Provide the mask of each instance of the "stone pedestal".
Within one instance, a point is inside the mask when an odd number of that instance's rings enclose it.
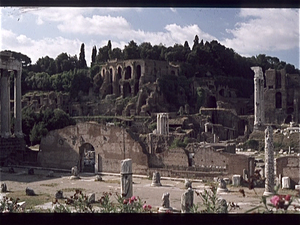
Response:
[[[282,177],[282,189],[290,189],[290,185],[291,187],[290,182],[290,178],[288,177]]]
[[[217,192],[218,194],[223,193],[229,192],[228,191],[226,184],[226,181],[225,183],[224,179],[220,179],[218,189],[217,187]]]
[[[233,175],[232,180],[232,185],[238,187],[236,186],[240,186],[241,176],[239,175]]]
[[[121,161],[121,196],[125,198],[131,198],[133,194],[132,177],[132,160],[130,159],[126,159]]]
[[[162,186],[161,182],[160,181],[160,173],[156,171],[156,172],[153,173],[152,181],[151,186]]]

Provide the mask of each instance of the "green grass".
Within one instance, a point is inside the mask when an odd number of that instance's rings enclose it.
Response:
[[[24,191],[17,191],[9,192],[6,197],[10,197],[14,199],[20,198],[18,199],[21,199],[17,202],[21,202],[25,201],[26,203],[26,209],[29,209],[34,207],[35,206],[39,205],[52,201],[53,198],[54,200],[54,196],[49,195],[44,193],[35,195],[36,196],[27,196],[24,189]]]

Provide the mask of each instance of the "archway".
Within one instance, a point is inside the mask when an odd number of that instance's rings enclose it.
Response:
[[[276,108],[282,108],[282,96],[280,92],[277,92],[275,96],[276,104]]]
[[[210,96],[208,99],[207,106],[207,108],[217,108],[216,99],[214,96]]]
[[[132,71],[131,73],[131,67],[129,66],[126,67],[125,75],[125,79],[131,79],[131,75]]]
[[[95,150],[93,146],[89,143],[83,143],[79,148],[79,171],[82,172],[89,172],[94,173],[95,171]]]

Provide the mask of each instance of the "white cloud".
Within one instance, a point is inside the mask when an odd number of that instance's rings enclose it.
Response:
[[[2,43],[1,50],[10,50],[18,52],[21,52],[31,58],[33,64],[38,60],[38,59],[47,55],[52,58],[56,58],[60,53],[65,52],[71,55],[78,55],[80,50],[80,46],[82,42],[77,39],[74,40],[66,39],[62,37],[50,38],[46,38],[39,40],[34,40],[24,35],[18,35],[9,30],[2,29],[1,32],[2,39]]]
[[[240,22],[236,24],[234,29],[229,29],[226,31],[234,36],[232,37],[220,42],[228,47],[232,48],[240,54],[248,55],[255,54],[259,52],[268,51],[289,50],[299,46],[299,10],[295,9],[241,9],[240,15],[239,16],[247,22]]]
[[[171,11],[175,13],[178,11],[174,8],[170,8]]]

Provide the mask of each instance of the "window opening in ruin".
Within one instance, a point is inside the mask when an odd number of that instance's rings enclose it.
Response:
[[[127,65],[125,75],[125,79],[131,79],[131,72],[132,74],[131,68],[132,67],[128,66]]]
[[[288,115],[286,118],[284,123],[286,124],[290,124],[291,121],[292,123],[292,115]]]
[[[139,90],[139,83],[140,82],[136,81],[134,89],[134,95],[138,95],[137,94]]]
[[[79,149],[79,168],[80,172],[90,172],[94,173],[95,171],[95,150],[93,146],[89,143],[83,143]]]
[[[210,108],[217,108],[216,99],[214,96],[210,96],[208,100],[208,102],[207,107]]]
[[[103,69],[102,76],[104,79],[105,75],[105,69]]]
[[[141,67],[139,64],[136,69],[136,79],[138,79],[139,80],[141,76]]]
[[[224,89],[221,89],[219,92],[220,96],[224,97]]]
[[[124,98],[132,96],[131,95],[131,87],[129,83],[127,82],[128,83],[124,83],[123,90],[123,96]]]
[[[277,89],[281,88],[281,74],[282,73],[278,72],[276,74],[276,79],[275,88]]]
[[[269,89],[273,89],[273,85],[271,85],[270,84]]]
[[[277,92],[275,96],[276,102],[276,108],[282,108],[282,96],[280,92]]]
[[[112,83],[112,81],[113,71],[111,67],[110,69],[109,78],[109,82]]]
[[[289,107],[288,109],[287,107],[287,114],[292,114],[294,112],[294,108],[293,107]]]

